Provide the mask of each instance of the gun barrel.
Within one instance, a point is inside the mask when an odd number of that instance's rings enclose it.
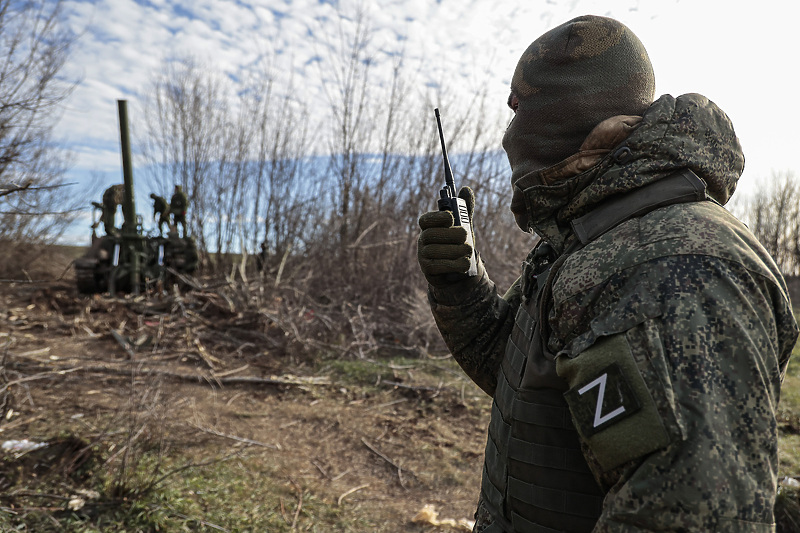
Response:
[[[447,152],[443,132],[439,109],[435,107],[435,115],[437,122],[438,131],[443,155],[443,160],[446,186],[450,189],[451,196],[455,197],[455,186]]]
[[[124,224],[129,226],[128,231],[135,232],[136,221],[132,161],[128,123],[127,104],[127,100],[117,100],[118,108],[120,135],[120,143],[122,160],[123,180],[125,191],[122,206],[123,210]]]
[[[139,295],[140,269],[139,254],[142,244],[141,236],[137,233],[137,220],[135,204],[133,178],[132,160],[128,122],[127,100],[118,100],[118,109],[120,133],[120,141],[123,171],[124,186],[123,205],[123,215],[122,236],[130,263],[130,284],[134,294]]]

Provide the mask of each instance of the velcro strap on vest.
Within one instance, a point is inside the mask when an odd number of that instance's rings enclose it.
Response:
[[[509,441],[509,458],[528,464],[581,473],[591,473],[580,450],[571,450],[560,447],[550,446],[523,441],[512,437]]]
[[[481,490],[484,500],[492,511],[492,516],[496,518],[502,511],[505,497],[503,491],[496,487],[489,477],[488,467],[485,466],[483,472],[482,477]]]
[[[512,390],[516,390],[519,386],[524,368],[526,364],[526,355],[522,347],[518,346],[513,336],[509,338],[506,348],[506,354],[501,363],[502,374],[504,374],[507,381]],[[504,411],[504,415],[510,413],[510,411]]]
[[[514,400],[514,390],[503,371],[498,374],[498,385],[494,396],[492,417],[495,417],[495,408],[500,416],[499,422],[508,425],[508,421],[511,416]]]
[[[526,311],[525,306],[520,306],[515,317],[514,327],[520,329],[524,336],[524,338],[530,340],[533,336],[535,328],[535,321],[531,314]]]
[[[517,513],[512,513],[512,522],[514,526],[514,531],[518,533],[566,533],[562,530],[558,530],[536,524],[526,519]]]
[[[485,452],[485,466],[487,470],[487,478],[497,489],[500,493],[504,493],[506,488],[506,479],[507,473],[505,467],[505,461],[491,435],[487,440],[487,444]]]
[[[509,477],[508,482],[508,495],[534,506],[548,511],[592,518],[596,518],[601,513],[603,497],[541,487],[534,485]]]
[[[622,223],[632,218],[642,216],[656,209],[674,204],[707,200],[706,183],[689,169],[685,168],[671,174],[662,179],[628,193],[606,201],[585,215],[571,221],[571,225],[581,244],[585,245]]]
[[[549,406],[545,405],[526,402],[518,399],[515,403],[513,416],[515,420],[526,423],[547,427],[566,429],[573,429],[570,412],[566,407]]]

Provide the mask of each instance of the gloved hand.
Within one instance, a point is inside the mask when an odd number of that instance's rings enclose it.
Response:
[[[422,231],[418,240],[418,259],[422,272],[429,284],[435,287],[443,287],[468,278],[467,272],[469,268],[470,258],[473,249],[467,242],[466,228],[459,226],[454,226],[454,219],[451,211],[433,211],[421,215],[418,222]],[[457,195],[466,202],[470,221],[471,228],[474,206],[474,195],[470,187],[462,187]]]

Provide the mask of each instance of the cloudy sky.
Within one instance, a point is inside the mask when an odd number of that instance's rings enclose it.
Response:
[[[510,76],[521,53],[534,38],[554,26],[581,14],[613,16],[628,25],[646,45],[656,72],[657,94],[699,92],[719,104],[731,118],[746,153],[746,170],[739,189],[753,191],[774,171],[799,170],[795,154],[800,148],[798,95],[797,40],[798,1],[772,0],[745,3],[722,0],[339,0],[64,0],[68,24],[81,35],[68,66],[68,75],[81,79],[55,134],[76,152],[71,178],[81,181],[98,175],[107,183],[121,180],[116,99],[127,98],[131,123],[136,127],[145,91],[165,58],[191,55],[236,80],[266,52],[274,57],[276,72],[302,87],[297,96],[311,102],[320,96],[320,35],[331,34],[338,13],[351,14],[363,5],[374,31],[375,58],[388,64],[391,51],[402,47],[407,61],[421,65],[421,83],[446,85],[465,78],[483,80],[500,113],[504,113]]]

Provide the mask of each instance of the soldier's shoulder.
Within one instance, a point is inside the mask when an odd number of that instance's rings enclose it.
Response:
[[[599,284],[621,271],[661,258],[679,255],[711,256],[735,263],[761,275],[774,279],[776,284],[782,284],[780,274],[774,262],[748,228],[722,207],[712,201],[706,201],[672,205],[658,209],[642,217],[629,220],[596,239],[567,259],[559,277],[561,284],[576,285],[573,289],[584,288]]]
[[[770,276],[780,275],[777,266],[758,240],[746,226],[722,206],[712,201],[706,201],[674,205],[653,212],[640,220],[638,246],[645,255],[702,255],[715,257],[739,264],[750,270]]]

